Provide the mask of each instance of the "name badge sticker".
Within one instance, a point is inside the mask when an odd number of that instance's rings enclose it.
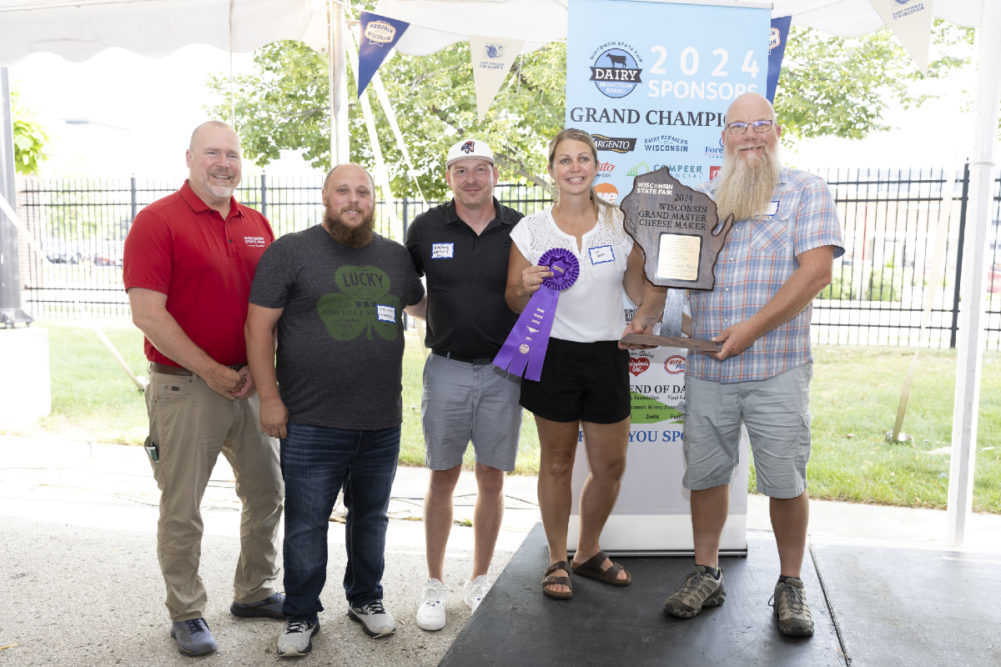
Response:
[[[771,200],[767,209],[766,210],[766,215],[770,217],[776,215],[779,210],[779,200]]]
[[[396,310],[393,306],[383,305],[377,305],[377,320],[383,322],[396,323]]]
[[[450,242],[446,243],[432,243],[431,259],[449,259],[454,257],[454,244]]]
[[[603,245],[589,248],[589,253],[592,264],[597,264],[611,262],[615,259],[613,249],[611,245]]]

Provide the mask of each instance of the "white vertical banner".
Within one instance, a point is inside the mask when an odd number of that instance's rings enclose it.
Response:
[[[474,83],[479,121],[484,118],[516,57],[520,52],[524,42],[520,40],[473,36],[470,39],[471,62],[473,69]]]
[[[766,93],[771,11],[765,6],[752,7],[625,0],[570,0],[568,23],[566,125],[591,132],[600,154],[595,190],[610,203],[619,203],[631,191],[634,177],[664,167],[687,186],[713,178],[723,160],[722,134],[726,107],[744,91]],[[632,408],[627,465],[617,503],[602,532],[602,548],[617,554],[692,554],[693,548],[689,494],[682,484],[685,465],[682,445],[685,407],[685,366],[689,355],[701,353],[682,349],[659,348],[631,353],[629,372]],[[746,553],[748,440],[742,433],[739,462],[731,483],[729,515],[721,540],[721,553]],[[572,483],[574,498],[578,498],[588,471],[583,445],[578,447]],[[580,519],[576,500],[570,520],[568,548],[575,551]]]
[[[927,73],[929,48],[933,15],[933,0],[869,0],[873,7],[892,30],[922,73]]]

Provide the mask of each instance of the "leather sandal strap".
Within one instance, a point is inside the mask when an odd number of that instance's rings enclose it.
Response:
[[[545,571],[545,575],[551,575],[551,573],[559,569],[563,569],[569,573],[571,569],[567,561],[556,561],[558,562],[551,563]]]

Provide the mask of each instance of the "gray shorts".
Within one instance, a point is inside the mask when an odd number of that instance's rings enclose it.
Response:
[[[492,364],[473,364],[430,354],[425,363],[423,379],[422,419],[426,450],[426,466],[433,470],[447,470],[461,464],[468,442],[472,440],[477,463],[505,471],[513,471],[516,460],[522,413],[519,403],[520,381]]]
[[[809,386],[812,375],[812,364],[808,363],[762,381],[724,384],[686,377],[686,402],[688,407],[684,427],[684,450],[686,465],[683,485],[690,490],[703,490],[730,483],[737,463],[741,421],[746,426],[754,459],[758,491],[772,498],[785,499],[799,497],[806,489],[806,471],[811,445],[809,402]]]

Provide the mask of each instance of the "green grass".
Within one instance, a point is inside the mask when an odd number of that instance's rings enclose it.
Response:
[[[905,348],[873,348],[839,346],[817,348],[810,409],[813,416],[813,448],[809,472],[811,497],[918,507],[942,508],[946,506],[951,447],[956,358],[955,351],[920,350],[902,429],[912,440],[905,443],[887,442],[886,432],[893,429],[901,392],[913,358],[913,351]],[[1001,354],[990,352],[984,354],[974,486],[974,510],[1001,513]]]
[[[914,439],[905,443],[888,443],[885,433],[893,428],[901,391],[913,357],[913,350],[905,348],[818,346],[811,397],[813,421],[813,446],[809,472],[811,497],[918,507],[945,508],[947,499],[956,358],[955,351],[921,350],[902,430]],[[140,445],[146,434],[146,414],[143,398],[91,329],[64,323],[36,323],[49,329],[53,407],[52,414],[33,426],[0,426],[1,432],[31,435],[43,433],[81,440]],[[1001,353],[989,352],[984,354],[973,509],[1001,514]],[[404,363],[402,464],[422,465],[425,458],[420,423],[420,395],[424,349],[417,337],[409,335]],[[105,333],[138,376],[147,373],[139,332],[128,324],[104,324]],[[538,441],[531,415],[524,415],[516,473],[538,473]],[[466,456],[467,466],[472,464],[471,447]],[[754,489],[753,466],[749,488]]]

